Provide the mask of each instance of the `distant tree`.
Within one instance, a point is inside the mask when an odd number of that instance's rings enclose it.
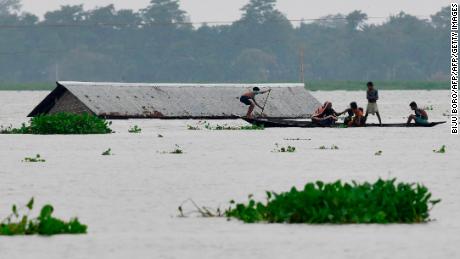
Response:
[[[264,23],[268,21],[273,20],[278,18],[285,19],[285,17],[275,8],[276,0],[250,0],[248,4],[241,8],[241,11],[243,11],[243,15],[241,20],[246,21],[258,23]]]
[[[367,14],[364,13],[358,10],[355,10],[347,15],[345,19],[346,19],[347,25],[350,31],[351,30],[356,30],[361,28],[361,27],[365,22],[368,18]]]
[[[443,8],[440,11],[433,15],[431,17],[432,24],[436,27],[441,29],[445,29],[450,28],[451,10],[452,9],[448,6]]]
[[[0,0],[0,16],[2,16],[14,13],[19,12],[21,7],[20,0]]]
[[[334,15],[328,15],[321,17],[317,20],[316,19],[315,24],[317,24],[323,27],[338,29],[344,28],[347,24],[346,16],[342,14],[336,14]]]
[[[244,49],[236,58],[232,65],[233,69],[234,77],[236,81],[253,82],[268,82],[272,79],[273,73],[276,67],[276,58],[273,56],[259,49]]]
[[[43,23],[48,24],[65,24],[70,23],[72,24],[85,21],[86,15],[86,13],[83,8],[83,5],[77,5],[71,6],[67,5],[65,6],[60,6],[62,7],[58,10],[48,12],[44,15],[44,19]]]
[[[178,0],[151,0],[150,4],[147,8],[142,10],[143,14],[144,21],[147,23],[165,23],[163,24],[172,23],[181,23],[186,22],[186,12],[180,9]]]
[[[42,21],[33,15],[21,12],[18,0],[0,0],[0,24],[13,25],[0,31],[0,80],[19,82],[54,80],[57,73],[61,79],[77,80],[162,82],[264,82],[299,81],[299,52],[303,49],[306,80],[408,80],[449,79],[449,39],[450,11],[448,6],[432,16],[430,20],[401,13],[379,24],[368,24],[364,13],[356,10],[347,15],[331,14],[313,22],[304,22],[296,28],[277,8],[275,0],[250,0],[242,9],[241,19],[229,25],[206,24],[196,29],[189,24],[176,24],[187,22],[187,14],[181,9],[177,0],[154,0],[142,11],[118,10],[112,5],[85,10],[82,5],[64,6],[57,10],[46,13]]]

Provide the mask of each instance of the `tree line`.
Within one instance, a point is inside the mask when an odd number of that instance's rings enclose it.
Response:
[[[82,5],[63,6],[58,10],[47,12],[42,19],[21,10],[20,0],[0,0],[0,82],[44,82],[56,80],[148,82],[298,82],[302,76],[307,80],[448,80],[450,38],[450,8],[446,7],[427,18],[413,16],[402,12],[378,24],[370,22],[368,15],[358,10],[345,14],[335,14],[311,21],[303,21],[295,25],[276,8],[276,0],[251,0],[241,8],[241,19],[227,24],[190,24],[187,13],[181,9],[177,0],[152,0],[149,5],[139,11],[129,10],[118,10],[112,5],[85,10]]]

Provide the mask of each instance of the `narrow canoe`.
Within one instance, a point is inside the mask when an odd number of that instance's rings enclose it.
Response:
[[[288,127],[311,128],[317,128],[324,127],[310,121],[285,120],[283,119],[269,119],[259,118],[251,119],[242,117],[242,119],[249,123],[254,125],[263,126],[266,128],[283,128]],[[389,123],[380,125],[378,124],[367,124],[363,127],[433,127],[440,124],[447,123],[444,121],[442,122],[432,122],[426,125],[418,125],[412,124],[408,125],[405,123]],[[343,124],[335,124],[330,127],[339,128],[344,127]]]

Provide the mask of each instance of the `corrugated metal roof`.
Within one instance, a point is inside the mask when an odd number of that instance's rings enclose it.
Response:
[[[62,88],[68,90],[95,114],[99,116],[127,118],[228,118],[246,115],[247,107],[238,100],[241,94],[255,86],[265,89],[270,88],[274,89],[271,93],[264,112],[268,117],[285,118],[297,118],[308,117],[320,103],[300,84],[149,84],[115,83],[69,82],[58,82],[58,86],[29,116],[34,116],[41,113],[47,113],[41,107],[50,107],[44,103],[60,97],[56,93],[62,93]],[[262,106],[267,95],[258,95],[256,99]]]

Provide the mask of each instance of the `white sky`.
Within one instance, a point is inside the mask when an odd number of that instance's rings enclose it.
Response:
[[[289,19],[310,18],[318,18],[327,14],[348,13],[354,10],[362,10],[371,17],[386,17],[390,15],[399,13],[401,10],[407,13],[415,15],[430,15],[440,10],[442,7],[450,4],[451,0],[278,0],[278,9],[284,13]],[[181,8],[189,14],[193,22],[212,21],[233,21],[239,18],[241,13],[239,9],[246,4],[249,0],[180,0]],[[57,9],[62,5],[83,4],[88,9],[97,6],[104,6],[110,4],[114,4],[117,8],[130,9],[138,9],[146,7],[150,0],[22,0],[23,6],[23,10],[34,13],[41,16],[47,11]]]

